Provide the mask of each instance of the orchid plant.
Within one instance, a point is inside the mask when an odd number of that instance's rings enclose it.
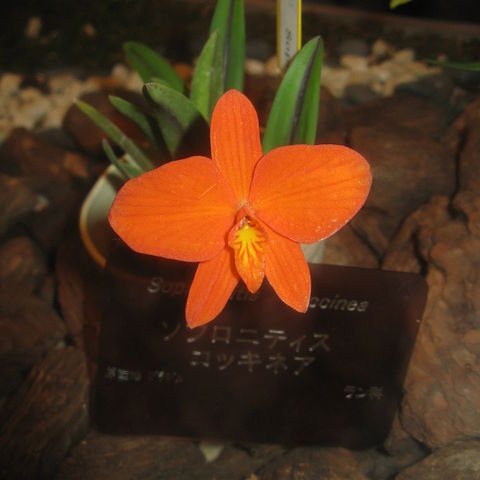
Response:
[[[144,94],[153,110],[147,113],[117,97],[111,98],[113,105],[137,124],[150,142],[149,151],[154,151],[160,135],[168,148],[171,158],[176,158],[187,133],[199,121],[209,128],[211,159],[204,155],[184,156],[159,166],[135,143],[92,107],[78,100],[76,105],[95,122],[126,153],[118,159],[107,140],[103,144],[107,155],[128,180],[118,193],[109,214],[110,226],[131,249],[139,253],[199,263],[187,300],[186,322],[192,329],[211,321],[222,311],[237,284],[242,280],[251,293],[257,292],[266,278],[282,301],[297,311],[306,312],[310,296],[310,272],[300,245],[315,243],[332,235],[349,221],[365,202],[371,183],[370,166],[359,153],[340,145],[314,145],[317,128],[323,46],[320,36],[310,40],[295,57],[285,74],[273,103],[262,141],[257,113],[247,97],[242,94],[245,47],[243,0],[218,0],[212,22],[210,36],[198,59],[189,96],[181,81],[165,60],[142,44],[128,43],[125,48],[128,57],[144,81]]]
[[[255,293],[266,278],[280,299],[295,310],[305,313],[310,297],[310,272],[299,244],[317,242],[335,233],[353,217],[365,202],[371,183],[370,167],[361,155],[347,147],[336,145],[293,145],[275,148],[264,155],[262,151],[258,118],[254,107],[244,95],[231,89],[221,97],[213,111],[210,134],[212,158],[197,156],[171,162],[127,182],[119,192],[110,211],[109,220],[114,231],[136,252],[184,261],[199,262],[186,304],[186,323],[193,328],[211,321],[221,312],[238,282],[242,280],[250,292]]]
[[[144,82],[143,93],[150,109],[143,109],[119,97],[110,96],[111,103],[118,111],[133,121],[144,135],[147,142],[142,145],[137,144],[107,118],[90,105],[80,100],[76,100],[77,107],[102,129],[106,135],[124,154],[118,157],[109,142],[104,140],[103,145],[106,155],[126,179],[135,177],[171,159],[177,158],[179,153],[190,152],[190,144],[208,145],[208,132],[213,108],[220,96],[231,88],[242,91],[244,80],[245,48],[245,25],[243,0],[218,0],[210,27],[210,35],[197,60],[190,91],[166,59],[143,44],[136,42],[127,42],[124,46],[126,57]],[[313,144],[316,136],[320,95],[320,78],[323,55],[323,43],[319,36],[306,43],[290,65],[278,90],[266,125],[263,140],[263,149],[265,153],[272,148],[293,143]],[[167,150],[167,156],[159,154],[164,146]]]

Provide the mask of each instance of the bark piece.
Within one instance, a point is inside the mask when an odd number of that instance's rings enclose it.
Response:
[[[429,288],[426,309],[405,383],[405,392],[400,418],[402,425],[409,434],[432,449],[436,449],[466,436],[480,435],[480,362],[478,354],[480,347],[480,280],[478,274],[480,267],[480,229],[472,230],[469,225],[480,225],[480,202],[469,204],[472,209],[462,211],[460,217],[453,218],[446,197],[436,197],[408,218],[394,240],[386,256],[384,266],[389,269],[408,270],[414,265],[423,266]]]
[[[27,225],[43,250],[48,253],[53,253],[66,236],[71,232],[77,229],[78,221],[78,217],[81,205],[86,193],[86,187],[75,182],[70,179],[60,179],[57,177],[43,177],[38,176],[28,179],[31,188],[38,192],[44,200],[44,204],[43,209],[28,219]]]
[[[84,345],[84,314],[85,294],[82,273],[83,267],[88,260],[78,238],[63,242],[57,253],[56,264],[55,270],[58,288],[58,299],[62,315],[66,324],[68,333],[76,345],[83,349]]]
[[[462,192],[478,192],[479,188],[480,168],[479,151],[480,153],[480,95],[467,108],[460,119],[458,121],[461,126],[464,143],[459,162],[459,190]]]
[[[0,299],[0,393],[9,394],[18,386],[24,373],[49,350],[63,341],[65,334],[65,325],[50,305],[35,296],[16,296],[11,292],[6,292]]]
[[[259,480],[289,480],[293,478],[299,478],[307,480],[324,480],[338,478],[346,478],[354,480],[366,480],[367,478],[358,465],[353,453],[348,450],[341,448],[299,448],[291,451],[273,461],[260,471],[258,476]]]
[[[421,444],[405,431],[400,422],[398,411],[395,416],[391,431],[384,444],[385,451],[389,454],[389,458],[393,460],[395,467],[395,473],[419,461],[427,456],[430,452],[425,446]]]
[[[54,305],[56,294],[56,290],[55,279],[53,274],[49,274],[46,278],[41,287],[38,293],[39,297],[50,305]]]
[[[23,236],[10,239],[0,246],[0,291],[12,290],[22,292],[26,294],[32,293],[39,289],[46,277],[47,273],[47,269],[46,260],[40,249],[36,245],[30,238]]]
[[[83,441],[73,449],[70,455],[62,465],[58,476],[59,480],[65,479],[72,480],[90,478],[98,480],[116,478],[117,480],[137,478],[149,479],[168,478],[190,478],[185,475],[186,470],[199,468],[203,463],[203,458],[201,453],[192,442],[181,440],[170,440],[155,436],[116,436],[107,435],[91,430]]]
[[[219,457],[211,462],[207,462],[197,445],[190,440],[149,436],[107,435],[91,430],[83,442],[74,448],[61,467],[58,479],[72,480],[88,478],[94,478],[98,480],[114,478],[119,480],[137,478],[148,480],[181,478],[183,480],[203,480],[209,478],[220,480],[242,480],[249,477],[262,465],[267,463],[284,451],[281,447],[267,445],[238,448],[226,444]]]
[[[377,268],[379,265],[379,260],[372,250],[354,231],[348,224],[334,235],[325,241],[325,247],[323,257],[323,262],[328,264],[363,267],[370,268]]]
[[[11,480],[31,478],[51,478],[68,452],[85,434],[88,427],[88,384],[86,367],[84,358],[80,350],[71,347],[51,352],[33,368],[26,380],[5,407],[0,429],[0,476]]]
[[[28,214],[43,207],[44,202],[41,198],[28,184],[24,179],[16,178],[0,173],[0,237],[4,235],[7,231]]]
[[[383,260],[382,269],[389,270],[417,273],[422,273],[428,266],[425,260],[418,252],[419,245],[425,243],[431,236],[436,225],[441,224],[448,224],[451,219],[451,215],[448,211],[449,205],[449,199],[444,196],[433,196],[430,201],[406,218],[402,227],[393,238],[389,245]]]
[[[419,96],[406,93],[398,93],[390,97],[382,98],[348,109],[344,116],[346,125],[349,129],[360,125],[375,129],[387,126],[394,131],[405,130],[422,136],[440,139],[448,127],[448,108],[444,105],[436,104]]]
[[[390,126],[376,127],[358,127],[353,129],[350,135],[350,145],[367,159],[372,168],[373,182],[371,191],[364,208],[352,223],[353,228],[367,238],[370,244],[375,248],[379,255],[383,254],[391,238],[404,218],[434,195],[452,195],[455,188],[455,159],[453,154],[437,141],[409,130],[400,130]]]
[[[471,440],[458,441],[448,446],[438,450],[420,462],[402,471],[396,478],[396,480],[415,480],[419,479],[426,480],[451,479],[460,480],[468,480],[480,478],[480,440],[469,439]]]
[[[480,181],[480,149],[475,148],[480,138],[478,131],[480,114],[476,108],[467,110],[459,121],[463,126],[465,139],[459,158],[459,190],[451,203],[444,197],[435,197],[406,220],[388,249],[383,266],[390,269],[423,271],[426,275],[429,291],[424,318],[421,326],[405,383],[405,392],[400,418],[403,428],[416,439],[432,449],[437,449],[466,436],[480,436],[480,359],[477,353],[480,349],[480,252],[480,193],[477,187]]]
[[[52,176],[65,179],[71,177],[83,180],[89,179],[89,167],[88,160],[84,155],[52,146],[43,140],[36,134],[23,128],[15,128],[2,146],[1,150],[1,155],[9,160],[7,163],[7,173],[12,175],[39,176]]]

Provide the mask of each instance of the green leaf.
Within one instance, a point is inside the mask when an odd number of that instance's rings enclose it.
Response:
[[[134,178],[138,176],[143,173],[133,161],[131,157],[127,154],[121,157],[117,157],[107,139],[102,139],[102,146],[107,157],[117,168],[121,172],[125,179]]]
[[[311,144],[315,142],[318,120],[318,113],[320,97],[320,81],[323,56],[323,40],[318,36],[309,41],[296,56],[285,75],[275,97],[266,127],[262,145],[264,154],[275,147],[291,144]]]
[[[128,137],[114,124],[106,117],[90,105],[80,100],[76,100],[75,105],[96,124],[100,128],[101,128],[108,137],[127,153],[131,156],[134,161],[142,171],[147,171],[153,168],[153,164],[152,163],[136,143]]]
[[[194,103],[182,94],[165,85],[158,83],[150,82],[145,84],[144,89],[145,96],[152,104],[155,110],[155,115],[166,144],[171,156],[174,157],[184,137],[191,127],[197,120],[202,118]]]
[[[243,0],[218,0],[216,6],[210,27],[210,34],[218,30],[222,46],[223,54],[224,90],[235,89],[243,91],[245,55],[245,20]]]
[[[119,162],[119,158],[116,155],[107,139],[103,138],[105,139],[102,139],[102,146],[105,153],[110,162],[117,167],[117,168],[123,176],[126,179],[130,178],[129,174],[128,173]]]
[[[190,97],[192,101],[206,120],[210,122],[211,115],[218,98],[223,94],[222,52],[218,31],[215,31],[210,37],[203,49],[199,57],[192,82]]]
[[[136,124],[146,137],[152,146],[158,146],[160,133],[158,129],[158,125],[153,117],[136,106],[125,100],[110,94],[109,99],[113,106],[121,113],[130,119]]]
[[[138,72],[144,83],[151,81],[154,76],[164,80],[170,87],[180,92],[184,92],[184,83],[169,63],[162,57],[154,51],[146,46],[138,42],[126,42],[123,47],[126,55],[134,69]]]
[[[390,9],[394,9],[401,5],[411,2],[413,0],[390,0]]]
[[[445,61],[431,60],[427,60],[428,64],[437,65],[446,68],[456,69],[476,72],[480,72],[480,62],[453,62]]]

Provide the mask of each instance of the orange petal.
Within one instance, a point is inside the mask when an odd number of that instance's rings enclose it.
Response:
[[[294,309],[300,312],[306,312],[310,300],[311,286],[311,281],[310,272],[302,251],[299,244],[291,240],[276,233],[267,227],[265,227],[268,235],[268,241],[265,250],[265,273],[269,282],[281,300]]]
[[[258,119],[255,109],[247,97],[235,90],[230,90],[219,99],[213,111],[211,123],[211,148],[212,158],[231,185],[239,201],[247,199],[250,188],[254,167],[262,155]]]
[[[233,249],[235,261],[235,266],[238,273],[251,293],[256,293],[260,287],[263,281],[265,272],[265,246],[267,242],[265,232],[259,224],[254,220],[245,216],[232,228],[229,234],[228,241],[229,246]]]
[[[189,292],[186,307],[186,317],[187,323],[191,329],[209,322],[215,318],[223,309],[239,280],[233,264],[233,255],[231,250],[226,248],[221,251],[216,257],[210,260],[199,264]]]
[[[333,145],[308,146],[303,144],[278,148],[270,151],[259,162],[255,170],[249,201],[257,217],[279,233],[301,243],[312,243],[332,235],[349,221],[358,211],[366,200],[371,184],[370,166],[361,155],[348,147]]]
[[[225,245],[227,233],[234,223],[235,208],[236,202],[231,188],[210,159],[203,157],[192,157],[168,163],[127,182],[119,192],[110,211],[109,220],[113,229],[132,249],[140,253],[187,261],[203,261],[214,257]]]

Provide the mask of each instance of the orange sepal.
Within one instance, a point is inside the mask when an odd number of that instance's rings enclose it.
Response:
[[[249,193],[253,172],[256,164],[262,155],[258,118],[255,110],[248,98],[238,91],[230,90],[221,97],[214,108],[211,121],[211,148],[212,158],[220,170],[230,183],[239,201],[246,200]]]
[[[310,299],[311,289],[311,280],[309,268],[299,244],[289,239],[278,234],[267,227],[265,227],[268,237],[268,241],[265,250],[265,274],[269,282],[281,300],[295,310],[303,313],[307,310]]]
[[[203,157],[192,157],[168,163],[127,182],[118,193],[110,211],[109,220],[114,231],[134,250],[141,253],[186,261],[205,261],[217,255],[221,249],[225,247],[226,235],[234,223],[236,203],[231,188],[210,159]]]
[[[320,145],[316,146],[294,145],[274,149],[267,153],[258,163],[254,173],[249,201],[257,217],[279,233],[297,242],[304,243],[316,242],[333,234],[348,222],[358,211],[366,200],[371,184],[371,174],[369,165],[361,155],[348,147],[336,145]]]
[[[229,249],[223,249],[216,257],[208,261],[200,263],[197,268],[189,293],[186,305],[186,317],[187,323],[190,328],[198,327],[207,323],[214,319],[223,309],[236,286],[239,280],[233,265],[233,252]]]

